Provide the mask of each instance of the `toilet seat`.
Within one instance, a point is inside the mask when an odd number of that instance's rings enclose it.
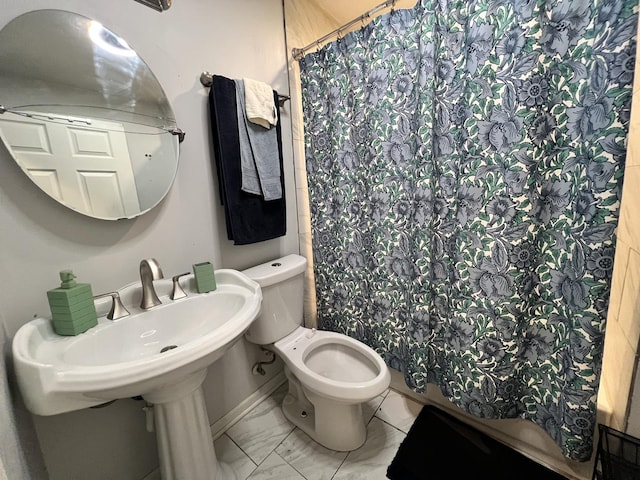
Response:
[[[281,357],[287,366],[305,388],[319,395],[340,403],[362,403],[382,393],[388,388],[390,381],[390,373],[383,360],[372,348],[357,340],[339,333],[299,327],[291,333],[273,344],[275,350]]]

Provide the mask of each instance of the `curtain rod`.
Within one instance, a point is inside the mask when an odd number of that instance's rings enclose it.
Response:
[[[307,51],[315,46],[319,48],[321,43],[336,35],[340,36],[342,32],[355,24],[359,22],[363,22],[371,16],[388,7],[393,8],[398,0],[387,0],[356,18],[320,38],[306,46],[302,48],[292,48],[292,57],[297,61],[301,59]]]

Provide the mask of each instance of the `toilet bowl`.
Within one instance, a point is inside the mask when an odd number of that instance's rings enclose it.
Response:
[[[273,344],[273,349],[283,360],[288,371],[289,391],[283,402],[283,410],[286,417],[319,443],[332,450],[349,451],[359,447],[366,441],[366,426],[362,410],[362,404],[378,396],[388,388],[390,381],[389,371],[381,357],[372,349],[361,342],[341,334],[300,327],[291,334]]]
[[[245,335],[248,340],[272,350],[284,361],[289,390],[283,401],[283,412],[288,419],[320,444],[332,450],[347,451],[359,448],[366,441],[366,425],[361,406],[385,391],[390,385],[390,373],[381,356],[368,346],[357,340],[339,333],[306,328],[302,326],[303,279],[307,260],[297,255],[290,255],[249,269],[242,272],[261,285],[263,296],[262,311]]]
[[[337,402],[360,403],[367,401],[382,393],[388,387],[389,371],[381,357],[372,349],[363,343],[352,338],[338,333],[298,327],[294,332],[273,344],[273,348],[296,377],[301,381],[305,388],[316,394]]]

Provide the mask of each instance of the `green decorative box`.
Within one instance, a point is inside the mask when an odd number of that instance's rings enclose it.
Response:
[[[213,291],[217,288],[213,266],[210,262],[201,262],[203,263],[194,264],[193,269],[198,293],[204,293]]]

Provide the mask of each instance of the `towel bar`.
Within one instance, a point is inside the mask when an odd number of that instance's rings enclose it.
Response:
[[[212,76],[214,75],[206,71],[201,73],[200,80],[201,84],[205,87],[210,87],[212,84]],[[291,99],[291,97],[287,95],[278,94],[279,106],[283,107],[285,102]]]

